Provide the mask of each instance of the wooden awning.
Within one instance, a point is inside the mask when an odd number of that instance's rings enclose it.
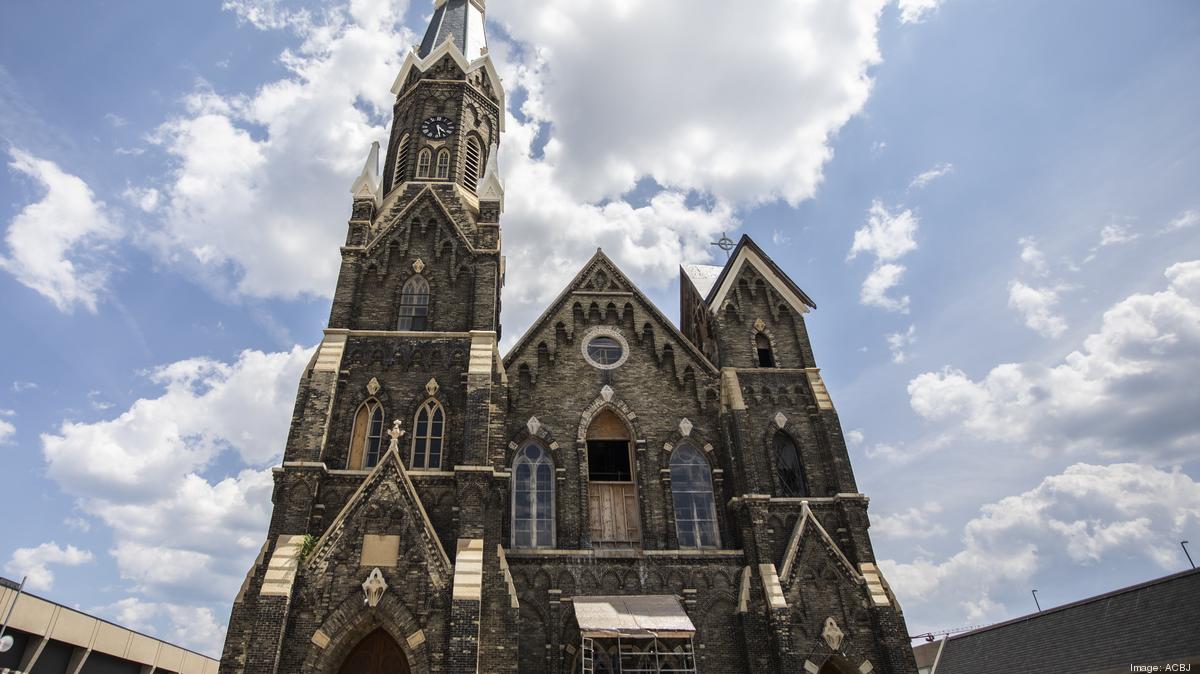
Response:
[[[629,596],[587,596],[575,597],[573,601],[576,618],[582,636],[596,638],[687,638],[694,635],[696,629],[676,596],[670,595],[633,595]]]

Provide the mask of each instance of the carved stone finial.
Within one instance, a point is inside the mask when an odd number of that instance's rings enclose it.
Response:
[[[786,425],[788,420],[786,416],[781,412],[777,412],[773,419],[775,424],[779,429],[783,429]]]
[[[541,423],[536,416],[531,416],[528,420],[526,425],[528,430],[531,435],[536,435],[541,427]]]
[[[365,602],[372,608],[377,606],[388,586],[379,568],[375,567],[370,573],[366,580],[361,584],[365,595]]]
[[[435,378],[431,378],[427,383],[425,387],[427,394],[431,397],[435,396],[440,388],[438,383]]]
[[[679,430],[682,435],[686,437],[689,436],[693,428],[693,424],[689,419],[685,417],[680,420],[679,425]]]
[[[602,388],[600,392],[602,399],[606,402],[611,402],[612,399],[615,393],[614,389],[609,385],[605,384]]]
[[[387,433],[391,439],[389,445],[389,451],[394,450],[399,451],[399,439],[406,433],[401,428],[401,421],[397,419],[398,420],[394,420],[392,429]]]
[[[412,267],[414,271],[419,274],[426,266],[424,262],[419,258],[413,262]]]
[[[844,638],[844,634],[832,617],[827,617],[822,633],[822,637],[831,650],[835,651],[839,651]]]
[[[377,378],[372,377],[367,386],[367,390],[370,396],[374,396],[381,390],[381,386]]]
[[[761,318],[757,318],[754,323],[754,329],[759,332],[762,332],[766,327],[765,321]]]

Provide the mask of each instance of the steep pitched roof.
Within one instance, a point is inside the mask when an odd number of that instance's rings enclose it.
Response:
[[[484,28],[484,17],[482,8],[470,0],[437,0],[430,24],[418,50],[418,55],[422,58],[427,57],[435,48],[448,38],[453,38],[468,59],[478,58],[482,54],[481,50],[487,46]]]
[[[737,279],[738,274],[746,264],[757,269],[798,313],[806,313],[811,309],[816,309],[816,303],[787,276],[769,256],[747,235],[743,234],[727,263],[708,291],[705,300],[712,311],[717,311],[728,295]]]
[[[649,310],[652,316],[664,330],[668,330],[693,358],[712,374],[717,374],[718,370],[700,350],[696,348],[638,287],[630,280],[599,247],[596,252],[522,336],[504,357],[505,368],[509,367],[513,361],[527,346],[532,337],[545,325],[556,312],[593,272],[596,265],[603,265],[607,272]]]
[[[847,558],[814,514],[806,501],[805,501],[802,505],[802,515],[795,526],[784,555],[779,577],[785,582],[790,582],[795,568],[796,558],[799,553],[806,530],[811,529],[819,541],[829,552],[846,575],[852,580],[859,583],[863,582],[863,577]]]

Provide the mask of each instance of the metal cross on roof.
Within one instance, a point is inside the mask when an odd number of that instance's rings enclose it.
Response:
[[[726,252],[728,260],[732,250],[736,246],[735,241],[728,237],[724,231],[721,238],[710,244],[717,247]]]

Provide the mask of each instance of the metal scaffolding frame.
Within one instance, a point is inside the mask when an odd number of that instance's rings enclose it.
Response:
[[[661,638],[656,636],[646,637],[626,637],[618,635],[607,638],[582,637],[580,662],[583,674],[695,674],[697,670],[692,637]],[[614,661],[609,651],[614,644],[616,648],[616,657]],[[598,664],[604,668],[597,671]]]

